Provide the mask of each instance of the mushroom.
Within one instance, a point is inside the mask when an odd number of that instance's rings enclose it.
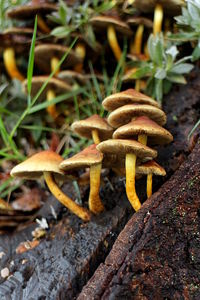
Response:
[[[67,57],[63,63],[63,67],[68,67],[74,65],[78,62],[80,62],[80,58],[75,54],[73,50],[69,50],[69,48],[61,45],[51,44],[43,44],[35,47],[35,61],[39,67],[49,73],[54,71],[58,64],[60,59],[62,58],[65,53],[69,51],[69,53]],[[55,105],[52,105],[48,107],[48,111],[51,116],[55,119],[57,118],[58,114],[57,110]],[[55,97],[55,93],[53,89],[48,89],[47,94],[47,100],[51,100]],[[59,73],[59,70],[57,70],[57,73]]]
[[[43,91],[40,95],[38,99],[40,100],[44,100],[47,98],[48,102],[49,101],[56,97],[56,95],[63,94],[68,92],[71,91],[71,87],[69,85],[62,81],[56,78],[51,78]],[[32,82],[31,95],[34,97],[38,92],[44,83],[48,80],[48,76],[36,76],[32,78]],[[49,113],[54,119],[58,117],[58,113],[54,104],[47,107],[48,114]],[[28,82],[26,79],[22,84],[24,92],[27,93],[27,86]]]
[[[146,104],[160,108],[158,107],[160,107],[158,103],[155,100],[148,96],[139,92],[134,89],[128,89],[124,91],[118,93],[112,94],[105,98],[102,103],[103,107],[108,111],[113,111],[122,106],[129,104]]]
[[[23,162],[14,167],[11,171],[11,176],[27,179],[33,180],[38,179],[42,176],[44,176],[44,179],[49,189],[54,196],[59,201],[65,206],[72,212],[85,221],[90,221],[90,214],[87,209],[81,207],[77,204],[60,190],[55,181],[53,175],[59,177],[64,178],[64,172],[59,169],[59,164],[63,161],[62,157],[53,151],[47,150],[48,151],[43,151],[36,154],[32,156]]]
[[[103,158],[103,154],[98,151],[95,144],[93,144],[74,156],[65,160],[60,164],[59,168],[62,170],[66,171],[70,170],[70,171],[82,168],[85,168],[90,167],[90,184],[89,205],[89,209],[95,214],[97,214],[104,210],[104,207],[101,201],[99,194],[100,183],[101,171],[102,162]]]
[[[125,156],[126,179],[126,190],[127,196],[133,208],[137,211],[141,206],[140,201],[136,193],[135,186],[136,163],[137,156],[141,159],[148,160],[156,157],[158,152],[136,141],[132,140],[113,139],[104,141],[97,145],[97,149],[103,153],[108,154],[115,154],[123,159]]]
[[[145,145],[147,144],[147,138],[150,145],[155,144],[166,144],[172,142],[173,138],[173,137],[170,132],[165,129],[147,117],[145,116],[140,116],[142,117],[138,117],[127,124],[120,127],[113,133],[113,138],[116,139],[129,139],[129,138],[133,139],[138,136],[138,141]]]
[[[162,110],[157,107],[145,104],[129,104],[118,108],[112,112],[111,113],[108,118],[108,122],[112,127],[117,128],[123,125],[128,123],[132,120],[133,120],[137,117],[142,116],[146,116],[148,117],[157,123],[162,126],[166,123],[166,115]]]
[[[122,52],[119,45],[117,40],[116,31],[120,33],[124,36],[131,36],[132,32],[129,26],[118,18],[113,16],[105,16],[99,15],[101,16],[95,16],[90,19],[90,23],[96,28],[100,29],[105,28],[107,29],[107,36],[108,42],[112,50],[117,61],[119,61],[121,57]]]
[[[42,32],[49,34],[51,30],[50,29],[47,25],[43,19],[42,15],[45,15],[53,12],[58,10],[56,9],[58,9],[56,5],[43,0],[32,0],[32,1],[25,5],[20,5],[11,9],[7,10],[7,15],[9,18],[21,20],[30,20],[30,18],[34,18],[37,15],[38,26]]]
[[[152,177],[154,173],[154,175],[165,176],[166,174],[164,168],[162,168],[159,164],[152,160],[153,161],[149,161],[141,165],[136,167],[136,173],[138,174],[147,175],[147,198],[149,198],[152,194]]]
[[[65,71],[60,71],[58,75],[56,76],[68,84],[72,86],[72,85],[77,83],[77,84],[82,86],[86,84],[87,80],[87,77],[86,79],[85,74],[82,74],[78,72],[71,70],[63,70]]]
[[[21,81],[25,80],[23,75],[19,70],[16,63],[15,56],[16,52],[21,54],[27,50],[27,46],[29,46],[31,42],[31,38],[33,33],[33,30],[29,28],[17,28],[13,27],[6,30],[1,34],[0,35],[1,43],[0,48],[3,53],[3,57],[4,65],[9,76],[13,79],[15,78]]]
[[[166,8],[165,12],[168,14],[172,15],[176,15],[180,12],[181,8],[181,7],[185,5],[185,1],[183,0],[167,0],[169,1],[163,0],[134,0],[133,5],[136,8],[142,12],[148,13],[154,11],[154,15],[153,30],[154,35],[160,32],[161,32],[163,17],[163,8]]]
[[[100,116],[96,114],[84,120],[77,121],[72,124],[72,130],[79,134],[81,136],[85,137],[89,139],[93,138],[93,140],[95,144],[99,144],[101,140],[103,140],[108,139],[112,137],[113,129],[107,122],[106,119],[100,117]]]

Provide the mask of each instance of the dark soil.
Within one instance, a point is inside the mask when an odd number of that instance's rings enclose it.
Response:
[[[108,210],[97,217],[93,217],[92,221],[87,224],[82,223],[78,218],[72,215],[56,201],[53,197],[49,197],[46,203],[43,207],[37,214],[37,218],[45,217],[49,225],[46,236],[40,242],[39,246],[22,254],[16,254],[15,250],[21,241],[32,240],[31,231],[37,226],[35,222],[30,223],[13,232],[0,235],[0,251],[5,253],[0,260],[0,270],[8,266],[11,276],[6,279],[0,278],[0,299],[10,299],[14,300],[19,299],[35,299],[70,299],[75,298],[100,264],[104,261],[119,233],[133,213],[125,194],[124,182],[112,174],[108,175],[110,182],[106,180],[101,190],[101,196]],[[187,140],[187,136],[189,132],[199,118],[200,96],[199,98],[200,77],[197,77],[198,70],[192,73],[187,86],[176,87],[174,91],[165,99],[164,108],[168,116],[168,122],[167,127],[174,136],[175,142],[166,147],[159,148],[159,155],[158,160],[166,169],[168,175],[163,179],[154,179],[154,191],[158,190],[164,181],[168,180],[173,173],[187,157],[192,146]],[[137,190],[141,199],[145,199],[145,180],[137,182]],[[64,190],[75,199],[75,194],[70,185],[66,185]],[[57,220],[53,217],[50,205],[53,206],[57,215]],[[83,194],[84,203],[87,203],[88,188]]]

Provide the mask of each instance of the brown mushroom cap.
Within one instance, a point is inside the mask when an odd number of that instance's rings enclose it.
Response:
[[[40,14],[45,15],[57,10],[58,9],[56,5],[51,3],[46,2],[39,0],[37,1],[33,1],[26,5],[21,5],[14,8],[9,9],[7,12],[7,16],[10,18],[21,20],[24,20],[29,19],[35,17],[35,15]]]
[[[133,153],[138,157],[142,159],[145,158],[150,158],[148,159],[155,158],[157,155],[157,151],[152,149],[151,148],[140,143],[134,140],[113,139],[112,139],[104,141],[104,142],[99,143],[96,148],[103,153],[114,154],[118,156],[123,157],[128,153]]]
[[[93,165],[95,165],[101,163],[103,159],[103,154],[96,149],[96,145],[93,144],[86,148],[84,150],[70,158],[67,159],[61,162],[60,166],[60,169],[65,171],[89,167]]]
[[[137,118],[129,123],[123,126],[118,128],[113,134],[113,138],[116,139],[132,139],[137,138],[138,135],[143,134],[144,134],[148,136],[148,142],[150,145],[155,144],[166,144],[172,142],[173,138],[173,137],[170,132],[165,129],[157,124],[157,123],[145,116],[142,116]]]
[[[130,28],[126,23],[122,21],[118,18],[113,16],[104,16],[101,15],[93,17],[90,20],[90,22],[94,27],[98,29],[102,29],[106,28],[111,25],[114,26],[114,27],[117,32],[122,34],[126,36],[130,36],[133,34]]]
[[[166,114],[160,109],[156,107],[144,104],[132,104],[130,105],[125,105],[119,108],[112,112],[111,113],[108,118],[108,122],[112,127],[117,128],[130,122],[134,117],[145,116],[146,116],[153,120],[157,123],[162,126],[166,123]]]
[[[106,119],[100,117],[100,116],[96,114],[84,120],[77,121],[72,124],[72,130],[73,130],[81,136],[91,139],[92,137],[92,130],[97,130],[98,132],[99,138],[102,140],[104,140],[112,137],[113,129],[107,122]]]
[[[136,173],[139,174],[143,174],[145,175],[152,174],[160,176],[165,176],[166,174],[166,172],[164,168],[162,167],[157,163],[153,160],[151,161],[149,161],[141,165],[136,167]]]
[[[141,11],[146,13],[153,12],[156,5],[157,4],[161,4],[165,9],[166,7],[166,13],[169,15],[175,15],[181,12],[181,7],[186,5],[184,0],[135,0],[133,3],[133,7],[134,7]]]
[[[39,100],[43,100],[47,98],[46,97],[47,90],[52,89],[55,93],[56,94],[63,94],[71,91],[72,88],[64,82],[59,79],[55,78],[51,78],[48,83],[44,90],[39,97]],[[46,81],[49,78],[46,76],[36,76],[32,78],[32,83],[31,96],[34,97],[42,86]],[[29,81],[25,80],[22,85],[22,87],[25,93],[27,93],[27,86],[28,82]]]
[[[103,100],[102,104],[105,109],[109,111],[112,111],[124,105],[137,103],[140,104],[148,104],[157,107],[159,107],[159,104],[153,99],[146,95],[139,92],[134,89],[127,89],[127,90],[117,93],[111,95],[107,97]]]
[[[60,73],[56,76],[65,82],[70,85],[74,84],[76,82],[81,85],[82,85],[86,84],[87,80],[86,76],[84,75],[86,74],[82,74],[78,72],[71,70],[65,70],[60,72],[58,72]]]
[[[136,17],[132,17],[127,20],[127,23],[131,26],[136,26],[142,24],[147,27],[149,28],[153,28],[153,24],[152,20],[149,20],[151,19],[144,17],[138,16]]]
[[[40,44],[42,45],[37,45],[35,48],[35,61],[39,67],[41,69],[48,73],[52,72],[51,71],[51,63],[50,63],[52,58],[55,57],[59,60],[61,59],[66,52],[68,52],[68,54],[61,66],[63,68],[68,68],[74,66],[82,61],[73,50],[68,48],[68,47],[62,45],[52,44]]]
[[[64,160],[61,156],[54,152],[49,150],[45,151],[43,151],[36,154],[32,156],[23,162],[14,167],[11,171],[11,175],[15,177],[19,177],[21,178],[33,180],[38,178],[42,176],[44,171],[56,173],[57,174],[64,175],[63,171],[59,169],[59,164]]]

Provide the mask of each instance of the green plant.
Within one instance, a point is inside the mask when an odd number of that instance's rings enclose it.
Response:
[[[177,60],[177,56],[179,52],[176,46],[171,44],[166,44],[162,34],[154,36],[151,34],[148,40],[148,51],[151,58],[147,61],[143,61],[137,62],[137,70],[133,73],[131,77],[135,79],[148,78],[146,92],[158,101],[161,102],[164,94],[168,93],[172,87],[172,84],[175,83],[185,84],[186,82],[185,77],[182,75],[188,73],[193,69],[193,65],[185,62],[191,59],[191,56],[185,57]]]
[[[200,58],[200,4],[199,0],[187,0],[187,7],[188,8],[182,7],[182,15],[175,17],[176,22],[179,27],[179,32],[175,34],[171,34],[169,37],[170,39],[181,42],[189,42],[187,41],[193,42],[194,48],[193,52],[192,53],[192,60],[194,61]]]

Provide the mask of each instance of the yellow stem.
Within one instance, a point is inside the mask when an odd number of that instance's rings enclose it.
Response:
[[[52,57],[51,60],[51,72],[53,72],[56,68],[59,63],[59,59],[55,57]],[[56,76],[60,71],[60,69],[58,69],[55,74]]]
[[[17,79],[21,81],[23,81],[25,79],[23,75],[20,72],[17,67],[15,59],[15,53],[13,48],[6,48],[3,53],[3,58],[5,67],[7,72],[12,79],[16,78]]]
[[[47,112],[51,115],[53,119],[56,119],[57,118],[59,114],[57,110],[56,109],[56,105],[54,104],[47,107]],[[47,100],[49,101],[55,98],[56,96],[54,91],[50,89],[47,92]]]
[[[77,64],[74,68],[75,71],[81,73],[83,69],[83,62],[85,58],[86,54],[86,49],[84,44],[82,43],[78,43],[75,48],[75,52],[82,60],[82,62]]]
[[[135,54],[139,54],[137,55],[141,54],[142,42],[144,27],[144,25],[142,24],[140,24],[137,29],[135,36],[134,43],[135,44],[134,49]]]
[[[154,15],[153,30],[153,34],[156,35],[156,34],[161,32],[162,28],[163,14],[163,8],[161,4],[157,4],[154,11]]]
[[[89,209],[95,214],[97,214],[103,211],[104,209],[104,207],[101,201],[99,194],[100,185],[101,169],[101,163],[100,163],[90,167],[90,185],[89,204]]]
[[[126,154],[126,163],[125,161],[126,167],[126,190],[127,196],[132,206],[135,210],[136,211],[140,209],[141,205],[140,201],[136,193],[135,186],[135,176],[136,170],[135,172],[136,162],[136,155],[132,153],[128,154]]]
[[[122,53],[119,45],[117,39],[116,33],[114,27],[115,26],[110,25],[108,28],[107,32],[107,36],[109,44],[112,50],[117,61],[119,61],[121,57]]]
[[[148,46],[147,41],[144,46],[144,53],[146,57],[147,60],[150,58],[148,48]]]
[[[152,175],[154,174],[151,173],[147,175],[147,198],[151,197],[152,193]]]
[[[140,90],[140,79],[136,79],[135,84],[135,90],[139,92]]]
[[[142,144],[147,145],[147,135],[143,134],[139,134],[138,137],[138,142],[140,142]]]
[[[77,204],[60,190],[60,189],[56,184],[50,172],[44,172],[44,178],[49,189],[54,196],[59,201],[72,212],[80,218],[85,221],[89,221],[90,219],[90,214],[88,210],[82,207],[81,207]]]
[[[98,130],[94,129],[93,131],[92,129],[92,137],[95,144],[99,144],[101,142],[99,137]]]
[[[45,33],[49,34],[51,31],[49,27],[47,25],[43,19],[40,15],[37,15],[37,19],[38,27],[43,33]]]

